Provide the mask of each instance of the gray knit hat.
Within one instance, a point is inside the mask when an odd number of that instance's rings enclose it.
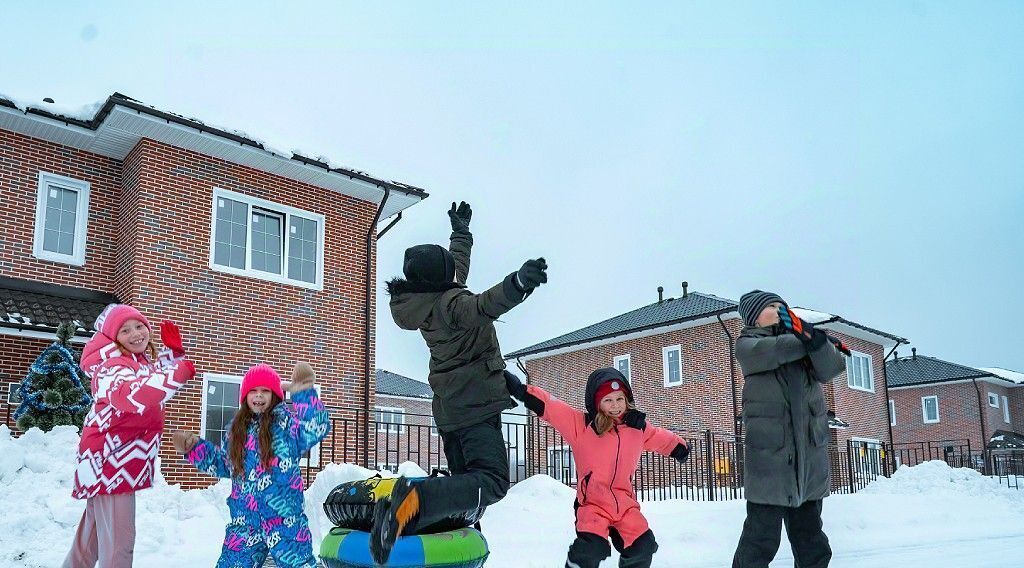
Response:
[[[752,327],[756,325],[756,320],[765,307],[774,302],[778,302],[788,306],[788,304],[777,294],[770,292],[766,292],[759,290],[754,290],[743,295],[740,299],[738,310],[745,325]]]

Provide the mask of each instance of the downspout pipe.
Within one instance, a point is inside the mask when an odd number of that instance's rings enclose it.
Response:
[[[886,362],[893,354],[899,346],[899,341],[893,347],[888,354],[883,357],[882,365],[883,377],[883,386],[885,401],[885,413],[888,426],[890,449],[888,457],[893,459],[890,470],[895,472],[895,457],[894,446],[895,442],[893,432],[892,420],[889,409],[890,398],[888,388],[888,379],[887,375]]]
[[[372,326],[371,315],[374,285],[373,278],[373,258],[374,245],[378,237],[377,232],[377,224],[390,195],[390,188],[383,185],[384,196],[369,227],[366,237],[365,266],[364,337],[364,388],[363,405],[365,412],[363,423],[363,446],[363,466],[370,469],[369,458],[369,424],[371,417],[370,399],[371,379],[371,367],[370,358]],[[386,228],[394,226],[394,222]]]
[[[737,412],[737,399],[735,373],[735,357],[734,353],[735,345],[734,339],[727,327],[722,319],[721,314],[717,314],[717,319],[728,339],[730,371],[730,381],[731,387],[733,424],[734,436],[738,438],[741,433],[741,422]]]
[[[979,424],[981,431],[981,448],[983,452],[986,447],[988,439],[985,430],[985,419],[986,411],[984,406],[983,406],[980,388],[977,383],[977,378],[972,378],[972,382],[976,390],[979,415]],[[971,459],[969,455],[968,459]]]

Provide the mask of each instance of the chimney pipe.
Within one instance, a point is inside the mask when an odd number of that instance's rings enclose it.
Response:
[[[688,282],[683,280],[682,284],[683,294],[683,298],[686,298],[688,294]]]
[[[916,359],[916,347],[913,347],[912,350],[912,357],[915,361]]]
[[[661,285],[657,288],[658,294],[658,302],[659,304],[663,302],[663,295],[664,289]]]
[[[899,352],[894,349],[893,352],[894,357],[894,361],[898,361],[899,357],[898,353]]]
[[[52,98],[48,97],[43,99],[43,102],[49,103],[53,103],[55,102]]]

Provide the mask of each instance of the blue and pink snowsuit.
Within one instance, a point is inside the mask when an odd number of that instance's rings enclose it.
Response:
[[[232,477],[227,451],[227,439],[218,447],[203,439],[184,457],[199,470],[214,476],[232,479],[232,491],[227,501],[231,515],[217,568],[256,568],[262,566],[269,552],[277,566],[284,568],[312,568],[316,566],[307,518],[303,511],[303,481],[299,464],[301,457],[326,436],[330,429],[328,413],[313,388],[292,394],[294,409],[282,402],[265,415],[260,415],[249,424],[245,449],[243,477]],[[273,456],[269,470],[261,466],[257,440],[259,420],[272,420]]]

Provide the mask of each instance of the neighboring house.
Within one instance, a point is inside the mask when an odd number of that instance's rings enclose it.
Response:
[[[218,440],[238,407],[238,388],[243,371],[257,362],[270,363],[287,379],[295,362],[308,361],[318,372],[318,387],[329,408],[369,408],[373,393],[373,352],[377,221],[398,213],[428,196],[422,190],[290,153],[282,153],[244,135],[156,109],[117,93],[85,112],[60,114],[59,107],[21,105],[0,96],[0,211],[5,219],[0,247],[0,382],[20,381],[63,319],[78,320],[83,341],[90,336],[92,321],[106,303],[119,300],[136,306],[155,324],[164,318],[178,321],[199,374],[176,395],[166,408],[166,432],[184,428]],[[161,451],[163,473],[168,480],[194,486],[212,483],[174,455],[167,435]],[[330,437],[326,443],[338,446],[366,438],[351,427]],[[360,462],[373,460],[368,447],[363,446]]]
[[[893,441],[899,445],[924,441],[948,441],[950,445],[959,440],[969,440],[971,452],[978,452],[993,442],[999,436],[1008,433],[1019,437],[1024,431],[1024,375],[1001,369],[979,369],[917,354],[915,348],[911,357],[897,357],[885,364],[889,379],[890,415],[893,425]]]
[[[433,420],[431,405],[433,392],[429,384],[381,369],[376,369],[376,398],[374,404],[374,419],[376,431],[376,469],[384,468],[395,471],[403,461],[413,461],[428,471],[433,467],[447,467],[442,442]]]
[[[738,312],[738,302],[705,293],[688,292],[685,282],[681,298],[663,298],[659,291],[659,301],[566,334],[507,354],[506,359],[519,361],[525,366],[529,379],[575,407],[583,408],[582,394],[588,373],[600,367],[616,367],[629,378],[640,408],[657,424],[693,436],[707,430],[728,437],[742,432],[738,419],[744,378],[734,355],[734,342],[743,327]],[[883,361],[887,354],[906,339],[834,315],[796,308],[797,313],[846,343],[855,354],[847,360],[847,371],[825,387],[827,406],[837,417],[832,420],[832,441],[845,447],[848,440],[867,445],[890,441],[886,401],[886,385]]]

